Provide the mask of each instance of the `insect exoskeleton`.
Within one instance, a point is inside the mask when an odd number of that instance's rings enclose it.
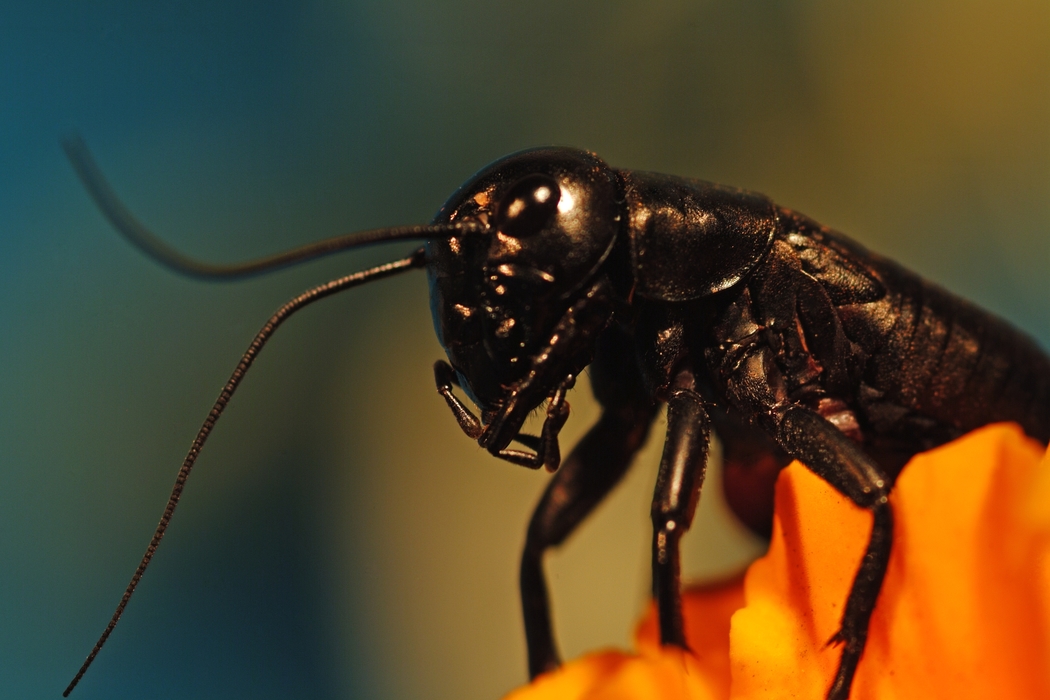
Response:
[[[434,366],[436,385],[463,431],[493,455],[515,464],[555,472],[530,521],[521,563],[520,582],[531,676],[559,665],[543,568],[544,552],[563,541],[619,481],[646,437],[660,404],[667,404],[667,434],[653,501],[653,582],[663,643],[685,647],[679,593],[678,541],[691,524],[705,474],[711,429],[724,444],[726,493],[731,506],[756,531],[769,533],[775,475],[796,458],[873,516],[874,526],[835,637],[843,653],[827,697],[848,698],[891,551],[894,518],[887,494],[908,458],[989,422],[1014,421],[1045,444],[1050,437],[1050,360],[1029,338],[994,317],[809,219],[750,192],[683,178],[612,168],[590,152],[561,148],[536,149],[508,156],[477,173],[446,202],[431,224],[373,230],[336,238],[249,263],[218,266],[193,260],[169,247],[132,216],[110,188],[80,140],[66,142],[67,153],[90,194],[119,232],[157,261],[191,276],[226,279],[251,275],[356,247],[398,240],[426,241],[407,257],[311,288],[281,307],[256,335],[210,412],[181,468],[161,523],[106,630],[65,693],[70,693],[109,636],[164,534],[197,456],[243,376],[276,328],[299,309],[331,294],[407,270],[426,268],[435,328],[448,357]],[[563,462],[557,437],[569,414],[566,394],[586,367],[603,414]],[[546,416],[539,436],[521,432],[527,414],[546,403]],[[474,408],[456,396],[459,386]]]

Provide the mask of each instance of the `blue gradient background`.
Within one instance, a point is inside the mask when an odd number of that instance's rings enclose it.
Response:
[[[147,261],[112,233],[84,194],[58,147],[60,136],[79,130],[132,210],[176,245],[203,258],[234,261],[359,228],[426,221],[456,187],[483,164],[522,147],[555,143],[594,149],[614,165],[699,177],[757,190],[842,230],[1050,341],[1050,7],[1044,2],[965,3],[699,2],[204,2],[136,3],[122,0],[91,4],[48,2],[0,7],[0,445],[0,698],[58,697],[106,622],[154,527],[185,449],[251,335],[276,306],[306,286],[400,254],[405,246],[355,253],[256,281],[221,286],[179,279]],[[423,276],[418,274],[370,286],[312,308],[290,322],[260,359],[205,452],[163,547],[117,631],[74,698],[494,698],[525,679],[516,597],[516,565],[525,519],[545,479],[489,459],[461,435],[433,390],[429,365],[442,354],[432,337]],[[562,645],[568,653],[627,641],[646,586],[646,503],[657,440],[637,472],[551,564]],[[690,537],[689,572],[702,579],[739,567],[757,547],[729,523]],[[569,441],[595,416],[585,391],[576,391]],[[718,510],[711,488],[703,507]]]

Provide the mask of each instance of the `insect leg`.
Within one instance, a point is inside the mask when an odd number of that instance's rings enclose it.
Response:
[[[646,437],[656,408],[646,404],[606,407],[598,421],[572,451],[561,468],[551,480],[531,518],[521,561],[520,584],[529,660],[530,678],[556,668],[560,662],[553,635],[549,609],[547,588],[542,566],[543,555],[548,548],[562,544],[580,523],[620,480]]]
[[[710,428],[710,420],[700,396],[690,388],[674,389],[667,401],[667,434],[651,510],[654,531],[653,548],[653,592],[658,608],[662,643],[687,648],[684,635],[679,582],[679,541],[692,522],[706,470]]]
[[[723,473],[723,489],[726,500],[731,509],[742,522],[755,533],[767,539],[771,536],[774,502],[775,484],[780,471],[792,461],[775,440],[764,431],[747,423],[740,414],[712,406],[710,411],[714,429],[722,445]]]
[[[843,652],[835,678],[827,696],[829,700],[844,700],[848,697],[851,683],[865,645],[871,615],[879,593],[890,557],[893,529],[893,515],[888,499],[890,483],[879,467],[859,449],[855,443],[819,415],[805,408],[795,406],[787,409],[780,415],[777,438],[786,451],[804,463],[818,475],[860,507],[870,510],[874,516],[872,533],[865,553],[850,590],[839,630],[828,642],[843,645]]]

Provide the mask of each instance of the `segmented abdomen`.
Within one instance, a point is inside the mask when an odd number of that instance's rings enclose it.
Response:
[[[992,422],[1016,421],[1028,434],[1045,442],[1050,438],[1050,360],[1032,339],[1003,321],[886,260],[874,259],[867,262],[886,287],[886,294],[881,300],[857,306],[843,313],[846,333],[862,340],[869,354],[861,404],[895,404],[912,422],[930,419],[964,432]],[[878,418],[885,420],[888,416],[884,405]]]
[[[857,412],[869,441],[894,443],[907,452],[928,448],[990,422],[1017,421],[1028,434],[1046,443],[1050,440],[1050,359],[1030,337],[989,313],[927,281],[803,215],[782,208],[779,213],[789,232],[784,239],[795,249],[805,273],[818,280],[828,294],[848,339],[860,350],[849,362],[863,362],[863,372],[850,403]]]

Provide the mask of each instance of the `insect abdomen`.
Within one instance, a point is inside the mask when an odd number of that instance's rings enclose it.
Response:
[[[915,419],[930,419],[961,433],[992,422],[1016,421],[1028,434],[1046,443],[1050,438],[1050,360],[1030,338],[1003,321],[880,257],[867,263],[888,289],[884,299],[864,306],[865,325],[875,326],[881,341],[868,358],[864,383],[870,387],[869,398],[881,393],[881,401],[890,401]],[[858,319],[845,312],[847,334]]]

